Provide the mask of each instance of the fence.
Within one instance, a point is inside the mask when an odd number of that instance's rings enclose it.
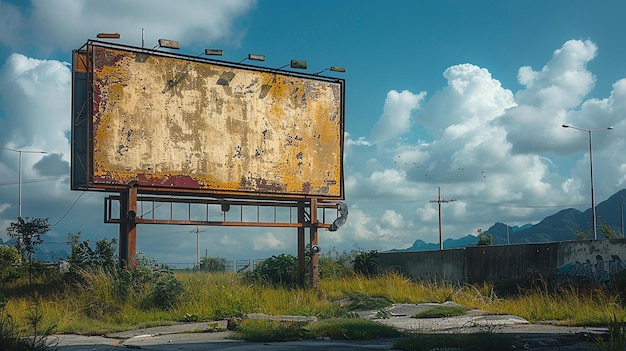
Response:
[[[393,270],[415,279],[438,280],[472,283],[491,281],[524,280],[535,274],[540,274],[545,277],[560,275],[574,277],[583,277],[594,282],[608,283],[612,276],[626,268],[622,257],[626,258],[626,239],[604,239],[602,240],[572,241],[561,242],[494,246],[479,246],[437,251],[421,251],[380,253],[377,260],[379,271]]]

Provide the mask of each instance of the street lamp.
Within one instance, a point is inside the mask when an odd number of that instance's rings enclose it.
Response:
[[[614,127],[609,127],[590,130],[591,129],[585,129],[570,125],[564,124],[561,126],[564,128],[570,128],[586,132],[588,133],[589,143],[590,172],[591,196],[592,223],[592,227],[594,240],[597,240],[596,215],[595,208],[594,188],[593,171],[592,143],[592,132],[596,131],[607,130],[612,130]]]
[[[22,153],[44,154],[48,153],[44,151],[26,150],[22,150],[3,147],[0,147],[0,149],[10,151],[16,152],[19,154],[18,171],[18,218],[21,218],[21,183],[22,183],[21,179],[22,157]]]

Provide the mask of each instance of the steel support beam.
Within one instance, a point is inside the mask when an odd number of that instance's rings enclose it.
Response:
[[[317,218],[317,199],[313,198],[310,203],[310,222],[311,224],[309,229],[310,233],[311,271],[311,285],[313,288],[317,288],[319,284],[318,250],[318,230],[319,222]]]
[[[135,265],[137,253],[136,252],[136,226],[137,204],[137,188],[136,183],[131,183],[126,190],[120,193],[120,230],[119,235],[120,249],[119,256],[121,265],[124,266],[131,267]]]
[[[298,223],[303,225],[297,228],[297,248],[298,270],[298,282],[299,286],[304,287],[305,285],[306,263],[305,236],[305,202],[299,202],[297,209]]]

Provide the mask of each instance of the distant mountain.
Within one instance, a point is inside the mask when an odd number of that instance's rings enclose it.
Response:
[[[591,227],[591,208],[583,212],[570,208],[558,212],[545,218],[537,224],[527,224],[521,227],[511,226],[497,222],[484,232],[492,235],[494,245],[548,242],[575,240],[577,232],[588,233],[588,238],[592,238]],[[599,239],[604,237],[600,228],[604,225],[609,226],[617,236],[622,236],[622,211],[623,205],[626,201],[626,189],[622,189],[604,201],[596,205],[597,234]],[[443,245],[445,249],[471,246],[476,245],[478,238],[474,235],[468,235],[458,239],[446,239]],[[427,243],[418,238],[411,247],[404,249],[396,249],[390,251],[416,251],[435,250],[439,249],[439,243]]]
[[[71,250],[69,245],[64,245],[51,248],[49,245],[45,245],[46,241],[44,235],[44,243],[35,247],[35,251],[33,257],[36,260],[47,262],[57,262],[61,259],[66,259],[69,255]],[[16,246],[17,242],[17,238],[11,238],[4,243],[0,238],[0,245]]]
[[[477,237],[472,235],[468,235],[458,239],[446,239],[443,244],[444,248],[457,248],[470,246],[475,245],[477,241]],[[393,249],[389,251],[416,251],[439,250],[439,243],[427,243],[422,240],[418,239],[414,243],[410,248],[404,249]]]

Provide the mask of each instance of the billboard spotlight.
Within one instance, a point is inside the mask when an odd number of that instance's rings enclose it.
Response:
[[[329,70],[335,72],[345,73],[345,68],[340,67],[336,67],[333,66],[326,68],[318,72],[312,74],[317,75],[318,75],[324,72]]]
[[[259,61],[265,61],[265,55],[259,54],[248,54],[248,56],[240,61],[238,62],[240,63],[246,61],[244,60]]]
[[[300,69],[307,69],[307,61],[301,60],[291,60],[290,66],[291,68]]]
[[[178,41],[171,40],[167,39],[159,39],[158,41],[158,45],[154,47],[156,48],[161,47],[173,49],[180,49],[180,46]]]
[[[213,56],[222,56],[223,54],[223,50],[221,49],[208,49],[208,48],[204,50],[204,54],[206,55]]]
[[[120,38],[120,34],[118,33],[98,33],[97,36],[97,38],[106,39],[118,39]]]

